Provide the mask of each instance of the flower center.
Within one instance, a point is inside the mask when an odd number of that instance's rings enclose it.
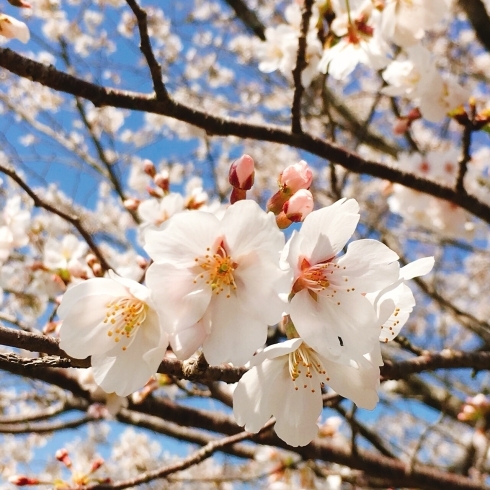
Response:
[[[300,268],[300,273],[293,285],[292,292],[295,294],[306,288],[311,296],[316,300],[318,294],[328,289],[327,295],[333,298],[339,289],[348,292],[355,291],[354,287],[348,287],[348,277],[345,276],[347,267],[338,265],[334,258],[328,260],[314,265],[310,265],[309,261],[303,257]]]
[[[315,385],[319,383],[321,388],[324,384],[324,382],[318,379],[314,380],[313,378],[319,376],[324,378],[327,382],[331,379],[326,376],[326,371],[316,353],[304,343],[302,343],[299,348],[289,354],[289,372],[291,379],[295,385],[295,390],[300,389],[295,381],[301,381],[305,389],[309,387],[314,394],[315,390]]]
[[[238,265],[232,259],[226,252],[222,243],[214,254],[207,254],[203,257],[199,257],[194,259],[199,269],[198,275],[194,281],[196,284],[198,279],[205,279],[205,283],[211,286],[213,292],[217,295],[226,290],[226,297],[231,297],[231,290],[236,290],[237,288],[233,274]],[[206,251],[210,251],[209,246]]]
[[[106,304],[106,313],[104,321],[110,327],[107,333],[108,337],[113,337],[115,342],[120,342],[122,338],[124,345],[121,350],[126,350],[138,329],[142,324],[145,321],[148,307],[146,303],[134,297],[121,297]]]

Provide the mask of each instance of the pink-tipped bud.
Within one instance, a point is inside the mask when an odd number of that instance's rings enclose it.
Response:
[[[168,171],[165,170],[156,174],[153,178],[155,184],[165,192],[169,192],[169,175]]]
[[[139,255],[136,258],[136,262],[138,266],[142,269],[145,269],[148,265],[148,260],[143,257]]]
[[[8,2],[12,5],[16,7],[23,8],[31,8],[31,5],[28,3],[22,0],[8,0]]]
[[[287,167],[281,174],[279,182],[282,189],[290,195],[294,194],[301,189],[309,189],[312,182],[313,174],[307,163],[303,160],[298,163]]]
[[[235,187],[234,187],[231,193],[230,198],[230,203],[233,204],[238,201],[247,199],[246,198],[246,190],[239,189]]]
[[[70,459],[68,451],[64,448],[63,448],[56,451],[55,456],[57,460],[63,463],[66,467],[70,468],[72,465],[71,459]]]
[[[17,486],[19,486],[38,485],[40,482],[38,479],[25,476],[26,475],[14,475],[8,478],[9,482]]]
[[[94,473],[96,471],[103,465],[105,461],[101,458],[98,458],[93,461],[91,466],[90,473]]]
[[[140,200],[139,199],[131,198],[127,198],[129,199],[125,199],[123,203],[125,208],[131,211],[135,211],[138,209],[140,202]]]
[[[402,118],[397,119],[393,126],[393,133],[396,135],[401,135],[403,134],[409,129],[411,121],[407,118],[406,117],[402,117]]]
[[[254,160],[249,155],[245,154],[240,157],[240,158],[233,162],[230,168],[229,175],[229,182],[234,188],[242,190],[249,190],[253,186],[254,180]]]
[[[310,191],[306,189],[300,189],[283,205],[283,210],[289,220],[293,222],[302,222],[305,218],[313,209],[314,204],[313,197]]]
[[[104,271],[101,266],[100,263],[94,263],[91,268],[93,273],[95,277],[103,277],[104,275]]]
[[[153,179],[156,174],[156,169],[154,165],[150,160],[147,159],[143,161],[144,167],[144,172]]]

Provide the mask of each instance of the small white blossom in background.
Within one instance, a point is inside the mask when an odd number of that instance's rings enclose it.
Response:
[[[143,387],[151,376],[156,372],[168,345],[168,336],[161,326],[160,321],[148,289],[135,281],[122,278],[111,272],[110,278],[99,278],[89,279],[69,289],[64,295],[58,310],[58,315],[62,322],[60,330],[60,347],[70,356],[81,359],[91,356],[94,379],[108,394],[114,392],[120,396],[126,396]]]
[[[353,71],[359,63],[363,64],[376,70],[383,68],[389,63],[390,48],[382,37],[380,28],[381,16],[380,12],[374,8],[371,0],[356,0],[348,2],[344,0],[337,0],[331,3],[336,15],[331,27],[333,33],[341,39],[332,47],[325,49],[318,65],[318,70],[323,73],[327,73],[337,80],[345,80]]]

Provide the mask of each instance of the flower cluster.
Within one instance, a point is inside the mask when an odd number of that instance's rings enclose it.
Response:
[[[89,278],[68,289],[59,306],[61,347],[71,356],[79,358],[92,356],[93,378],[107,392],[125,396],[141,388],[156,371],[169,346],[178,359],[184,360],[200,349],[210,364],[230,363],[239,366],[250,363],[250,369],[238,383],[234,393],[234,412],[237,422],[253,432],[258,431],[271,415],[276,416],[276,433],[291,445],[306,445],[317,433],[317,420],[322,410],[322,389],[327,386],[364,408],[373,409],[378,401],[379,367],[382,363],[380,341],[389,341],[397,335],[416,302],[405,281],[431,271],[433,258],[420,259],[401,269],[395,252],[377,240],[366,239],[349,242],[360,219],[358,202],[353,199],[342,199],[329,206],[304,214],[300,231],[294,231],[287,243],[280,227],[289,200],[310,186],[313,174],[304,161],[286,168],[279,180],[279,191],[268,205],[277,212],[265,212],[255,201],[240,199],[218,214],[200,209],[177,212],[159,225],[149,224],[143,228],[144,247],[152,261],[146,272],[146,286],[109,272],[108,277]],[[237,188],[253,174],[253,161],[247,155],[244,175],[241,166],[232,166],[231,180]],[[269,326],[281,324],[287,341],[264,348]]]
[[[427,3],[422,0],[388,0],[375,2],[371,0],[315,0],[307,34],[306,67],[302,75],[302,83],[306,88],[319,73],[326,73],[338,80],[346,80],[359,63],[376,71],[386,68],[382,75],[388,85],[381,92],[391,96],[403,96],[414,102],[428,121],[438,122],[449,112],[467,101],[470,94],[454,80],[443,78],[435,66],[429,52],[420,44],[426,32],[436,26],[448,12],[449,4],[448,0],[435,0]],[[277,70],[290,77],[296,63],[301,21],[301,2],[297,1],[287,7],[285,13],[286,23],[266,29],[264,42],[259,45],[256,52],[259,59],[259,69],[266,73]],[[392,48],[393,43],[398,47],[396,54]],[[323,44],[318,39],[324,39]]]

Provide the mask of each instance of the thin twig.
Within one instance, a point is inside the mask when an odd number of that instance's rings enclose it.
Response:
[[[294,92],[293,101],[291,112],[291,129],[292,133],[302,133],[301,116],[301,100],[304,90],[302,82],[302,73],[307,65],[306,57],[307,45],[307,36],[312,12],[313,0],[305,0],[303,6],[301,28],[300,34],[298,40],[298,47],[295,67],[293,71]]]

